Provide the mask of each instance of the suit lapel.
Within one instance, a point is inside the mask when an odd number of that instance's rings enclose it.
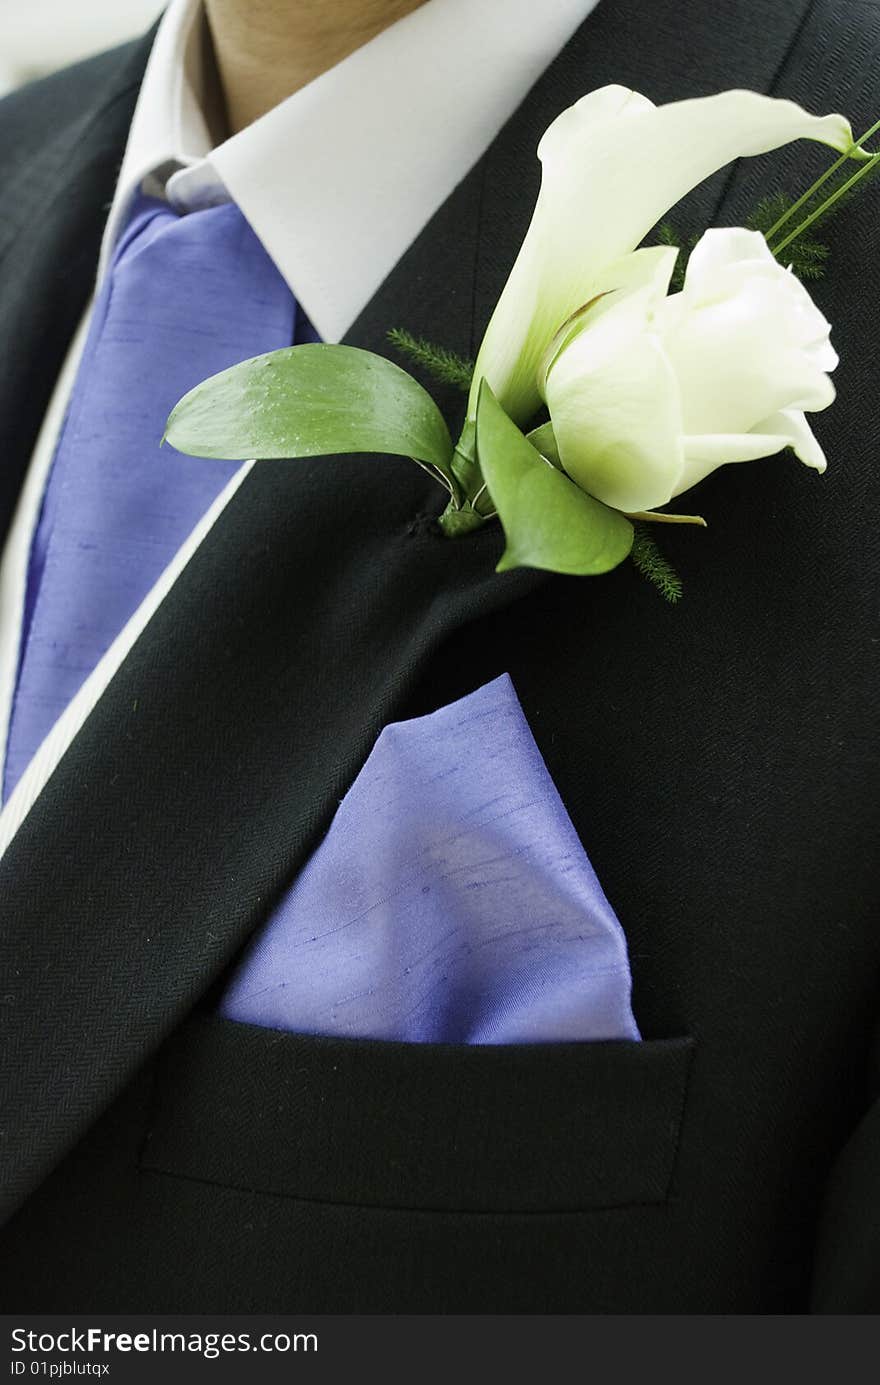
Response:
[[[441,506],[441,493],[408,462],[382,458],[262,464],[248,478],[179,580],[60,764],[0,865],[4,917],[0,949],[8,1001],[4,1006],[3,1211],[12,1211],[215,979],[301,867],[385,722],[394,717],[442,644],[465,625],[499,611],[545,580],[536,573],[493,574],[501,537],[490,529],[454,545],[437,537],[430,522]],[[777,18],[758,55],[733,28],[725,51],[716,11],[704,16],[697,0],[659,6],[643,0],[607,0],[582,28],[490,149],[401,262],[348,337],[350,342],[382,351],[388,327],[400,325],[461,350],[473,348],[525,232],[537,186],[536,143],[553,116],[587,89],[611,80],[629,81],[661,100],[731,84],[731,42],[741,56],[737,81],[766,89],[798,20]],[[29,268],[32,293],[39,282],[36,263]],[[454,416],[462,401],[445,401]]]
[[[50,132],[34,130],[32,121],[3,123],[9,141],[0,162],[0,330],[5,345],[0,383],[0,548],[5,539],[32,450],[58,371],[92,289],[103,227],[153,35],[80,66],[69,111],[55,89],[58,78],[45,82],[43,108]],[[27,109],[33,111],[35,103],[31,95]]]

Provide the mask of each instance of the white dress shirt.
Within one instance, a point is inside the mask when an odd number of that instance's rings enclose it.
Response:
[[[239,133],[213,148],[205,115],[205,22],[201,0],[172,0],[162,19],[145,74],[101,248],[99,283],[137,190],[164,196],[181,212],[235,200],[324,341],[340,340],[399,259],[479,157],[598,0],[429,0]],[[2,762],[16,678],[29,552],[47,478],[88,327],[88,311],[55,387],[0,567],[0,758]],[[0,854],[131,647],[250,468],[243,467],[193,533],[45,741],[0,816]]]

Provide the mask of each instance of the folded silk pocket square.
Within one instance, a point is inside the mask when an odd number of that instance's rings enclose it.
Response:
[[[529,730],[510,678],[506,674],[472,694],[425,717],[387,726],[335,816],[329,832],[241,963],[221,1002],[220,1013],[230,1019],[289,1031],[407,1041],[483,1044],[640,1038],[630,1005],[631,980],[623,931],[597,880]]]

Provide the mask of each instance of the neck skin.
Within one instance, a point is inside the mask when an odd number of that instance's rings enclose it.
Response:
[[[205,7],[225,104],[229,134],[238,132],[404,16],[418,8],[424,0],[205,0]]]

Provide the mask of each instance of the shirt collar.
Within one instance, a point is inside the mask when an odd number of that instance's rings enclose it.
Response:
[[[542,0],[537,26],[534,0],[429,0],[238,134],[213,148],[203,109],[206,46],[202,0],[172,0],[162,19],[146,70],[105,235],[101,263],[103,274],[136,190],[162,192],[183,212],[230,199],[237,203],[324,340],[339,341],[375,293],[398,260],[479,157],[598,0]]]

